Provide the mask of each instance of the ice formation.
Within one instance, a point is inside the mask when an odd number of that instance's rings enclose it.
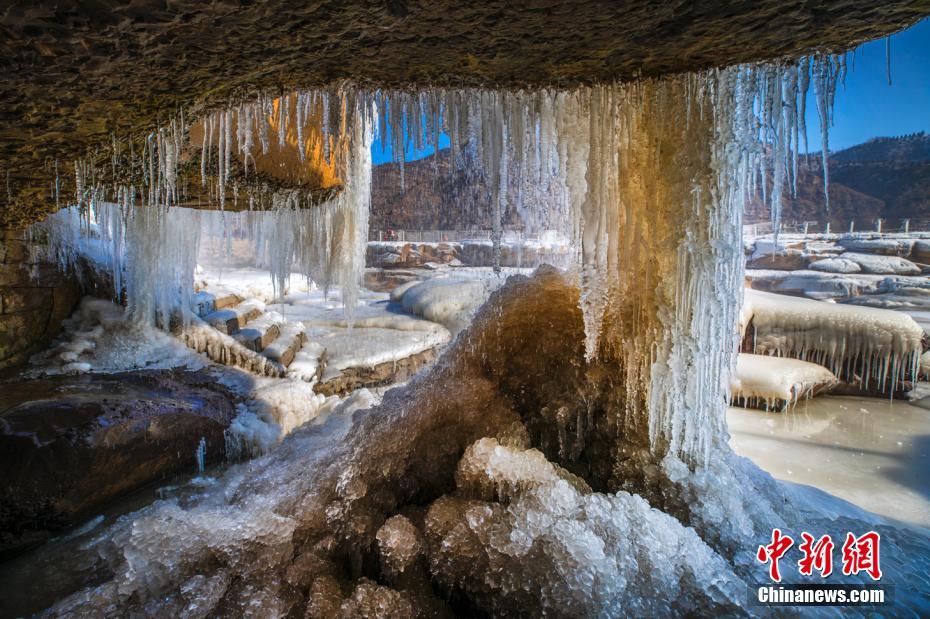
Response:
[[[368,608],[395,608],[416,614],[447,602],[463,613],[549,615],[567,614],[610,615],[618,606],[649,614],[721,611],[739,615],[747,584],[762,577],[765,568],[753,563],[753,549],[777,527],[796,532],[803,526],[834,534],[867,526],[882,532],[883,569],[911,607],[925,611],[926,560],[930,544],[924,534],[855,518],[833,505],[828,513],[721,446],[707,465],[694,467],[675,457],[638,461],[648,481],[637,490],[598,489],[530,446],[538,432],[559,433],[554,423],[530,432],[514,409],[523,395],[524,413],[538,410],[537,397],[580,405],[599,394],[563,368],[583,365],[583,323],[575,289],[552,269],[531,278],[513,277],[496,293],[437,365],[405,386],[386,393],[380,407],[357,411],[350,401],[339,405],[324,423],[302,425],[267,456],[229,470],[216,485],[191,501],[164,500],[126,517],[77,550],[103,563],[105,576],[57,603],[48,615],[121,613],[180,614],[192,603],[206,615],[333,613]]]
[[[673,614],[732,612],[740,605],[745,586],[724,559],[702,541],[695,532],[668,515],[651,507],[640,497],[623,492],[609,495],[593,493],[584,482],[549,462],[536,450],[500,445],[496,439],[486,438],[468,447],[456,472],[457,494],[434,502],[426,516],[425,530],[434,552],[430,559],[434,573],[467,590],[483,610],[493,615],[506,616],[520,609],[538,609],[567,616],[659,616]]]
[[[902,313],[882,309],[823,302],[747,289],[742,312],[743,330],[752,329],[747,334],[756,353],[795,358],[825,366],[841,379],[859,384],[865,388],[894,389],[902,381],[916,376],[922,351],[923,330],[912,318]]]
[[[449,278],[434,278],[400,287],[392,291],[391,298],[401,303],[405,310],[409,312],[445,326],[454,336],[467,325],[475,310],[487,300],[488,296],[501,282],[500,280]]]
[[[754,406],[763,405],[766,410],[772,409],[776,410],[793,405],[799,400],[810,397],[816,392],[833,386],[838,380],[828,369],[813,363],[787,358],[775,358],[765,355],[742,353],[738,358],[735,370],[730,379],[731,400],[738,400]]]
[[[251,237],[276,241],[267,264],[281,287],[304,251],[328,256],[298,270],[315,278],[333,262],[333,242],[349,250],[334,263],[341,274],[358,273],[362,234],[370,160],[364,153],[375,108],[401,154],[407,134],[418,145],[447,132],[454,148],[472,147],[494,197],[493,241],[500,248],[503,201],[512,173],[561,189],[552,213],[523,213],[534,220],[558,221],[577,249],[573,268],[580,290],[579,334],[577,359],[546,359],[577,387],[568,401],[536,403],[495,354],[511,334],[529,357],[543,345],[566,345],[547,334],[535,315],[520,319],[538,329],[532,336],[497,330],[488,318],[427,376],[386,397],[386,403],[330,434],[304,425],[267,458],[230,473],[222,488],[189,505],[162,502],[119,524],[102,543],[112,576],[61,601],[53,613],[105,612],[126,609],[142,613],[286,614],[300,610],[411,613],[418,595],[363,581],[368,548],[382,550],[387,578],[416,567],[419,545],[426,548],[431,578],[482,611],[597,615],[738,612],[753,565],[746,551],[771,526],[804,523],[774,481],[728,451],[725,420],[729,373],[736,360],[742,279],[741,217],[744,203],[758,189],[771,205],[777,231],[783,195],[793,187],[808,82],[814,82],[826,162],[830,106],[843,60],[822,57],[791,63],[739,66],[696,74],[571,90],[497,91],[476,89],[376,92],[350,87],[258,102],[214,113],[201,144],[203,184],[214,161],[218,201],[225,206],[236,152],[245,152],[244,165],[258,165],[248,153],[271,145],[270,123],[249,124],[248,119],[275,113],[278,144],[286,143],[291,119],[319,118],[322,158],[329,161],[341,151],[332,136],[351,135],[342,199],[353,225],[304,214],[295,195],[279,194],[268,215],[243,215],[255,222]],[[889,325],[879,314],[811,310],[805,305],[798,313],[834,330],[837,318],[861,329],[849,337],[836,335],[826,351],[803,329],[788,328],[773,346],[784,353],[789,347],[843,367],[864,360],[869,371],[896,380],[917,362],[911,325]],[[177,201],[176,148],[160,132],[147,142],[146,185],[155,221]],[[592,492],[589,483],[553,462],[611,441],[589,472],[608,492]],[[927,540],[890,528],[881,533],[893,549],[911,543],[919,556]],[[902,551],[887,569],[913,589],[924,568],[908,569]],[[756,334],[780,324],[763,302],[752,302]],[[528,450],[525,437],[546,432],[559,449]],[[533,428],[522,426],[517,399],[537,404]],[[425,541],[401,521],[386,519],[404,505]],[[165,266],[144,278],[172,290]],[[342,280],[347,307],[354,307],[352,284]],[[79,205],[90,185],[81,171]],[[351,574],[348,598],[338,579]],[[549,389],[547,376],[528,389]]]
[[[204,367],[204,359],[195,354],[176,339],[157,329],[131,320],[124,308],[107,300],[85,297],[71,317],[63,323],[63,333],[49,349],[32,357],[29,373],[47,375],[65,373],[104,372],[118,372],[139,369],[169,369],[182,367],[197,369]]]
[[[841,259],[856,263],[864,273],[879,274],[916,275],[921,273],[921,269],[911,261],[897,256],[884,256],[851,252],[845,252],[838,257]]]
[[[808,265],[811,270],[835,273],[858,273],[863,271],[857,262],[844,258],[827,258],[814,261]]]
[[[371,102],[352,93],[302,93],[272,101],[263,97],[253,104],[216,112],[198,124],[202,185],[213,179],[210,196],[220,204],[221,212],[188,209],[180,182],[181,154],[193,150],[188,143],[196,135],[179,120],[147,137],[141,157],[129,156],[124,173],[138,176],[140,187],[97,179],[91,186],[81,163],[76,166],[77,186],[76,204],[36,226],[48,235],[50,252],[63,268],[73,268],[87,254],[101,255],[114,280],[114,293],[119,299],[124,288],[131,315],[138,321],[167,328],[178,322],[187,325],[191,319],[193,282],[203,230],[208,240],[215,237],[228,244],[234,237],[251,239],[260,263],[269,269],[277,291],[284,291],[292,272],[297,272],[325,287],[340,286],[349,313],[358,294],[364,263],[370,194],[372,123]],[[261,186],[261,191],[248,190],[249,205],[263,208],[235,213],[223,211],[228,189],[238,197],[238,185],[231,180],[230,167],[240,156],[248,177],[248,162],[255,159],[255,135],[259,136],[262,153],[270,149],[267,126],[280,127],[278,149],[289,143],[288,129],[307,135],[301,156],[312,154],[342,178],[341,190],[325,201],[303,188]],[[322,128],[307,111],[321,108],[335,110]],[[289,114],[287,101],[296,98],[296,110]],[[216,162],[216,173],[208,172],[207,162]]]

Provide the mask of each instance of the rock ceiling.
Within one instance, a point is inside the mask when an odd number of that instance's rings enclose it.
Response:
[[[0,176],[7,187],[0,192],[0,226],[18,226],[34,221],[57,207],[49,195],[55,160],[64,166],[109,143],[112,135],[139,135],[184,109],[191,113],[258,90],[321,85],[342,79],[387,86],[474,85],[505,87],[575,84],[667,74],[743,62],[799,55],[815,49],[842,51],[862,41],[892,33],[930,13],[927,0],[599,0],[575,2],[549,0],[466,2],[455,0],[313,1],[269,0],[105,0],[7,0],[0,11]]]

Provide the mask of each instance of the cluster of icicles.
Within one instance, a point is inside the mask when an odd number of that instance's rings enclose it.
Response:
[[[313,278],[327,278],[344,286],[357,286],[363,269],[371,168],[370,146],[374,127],[391,142],[392,151],[402,159],[407,140],[419,149],[447,134],[454,152],[467,147],[475,153],[494,203],[493,236],[498,245],[510,174],[517,174],[561,197],[542,207],[516,208],[531,229],[538,222],[560,222],[563,234],[574,240],[589,360],[608,353],[621,358],[627,396],[618,417],[648,413],[652,443],[695,460],[707,460],[713,442],[723,436],[727,376],[735,360],[738,317],[742,285],[741,220],[744,205],[755,192],[765,195],[777,230],[783,197],[795,188],[807,90],[813,83],[824,130],[822,144],[825,157],[833,92],[844,71],[843,58],[821,56],[787,64],[748,65],[659,79],[565,90],[501,91],[473,89],[430,89],[417,92],[366,90],[350,84],[273,99],[264,97],[207,116],[199,146],[202,184],[212,181],[206,162],[216,161],[216,193],[224,204],[230,167],[237,156],[245,164],[276,137],[281,145],[289,131],[297,132],[300,145],[311,131],[319,133],[319,151],[327,161],[347,153],[338,168],[345,187],[333,207],[340,214],[326,221],[300,205],[295,195],[280,194],[270,212],[262,214],[259,234],[277,254],[269,258],[277,285],[282,286],[292,266]],[[78,205],[92,203],[116,261],[122,260],[130,307],[146,308],[139,314],[146,320],[186,305],[196,257],[197,234],[177,209],[180,155],[188,150],[185,123],[180,120],[146,140],[141,190],[119,186],[114,204],[104,206],[103,184],[77,164]],[[276,113],[278,136],[270,135],[268,117]]]

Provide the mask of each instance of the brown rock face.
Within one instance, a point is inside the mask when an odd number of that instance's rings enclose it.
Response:
[[[195,111],[256,90],[325,85],[344,78],[386,86],[440,84],[506,87],[574,84],[658,75],[802,54],[815,48],[836,50],[896,31],[930,13],[930,6],[922,0],[771,0],[656,3],[648,0],[575,2],[536,0],[527,3],[394,0],[381,2],[327,0],[299,3],[284,0],[204,2],[161,2],[114,0],[64,4],[48,0],[13,0],[0,13],[0,165],[11,190],[0,192],[0,226],[28,224],[56,208],[49,195],[57,161],[61,169],[118,136],[139,136],[172,117],[180,107]]]
[[[195,452],[201,437],[207,441],[207,459],[214,461],[224,457],[224,431],[235,414],[233,398],[222,388],[196,372],[154,372],[7,381],[2,387],[0,402],[0,555],[45,538],[49,532],[87,517],[116,497],[158,479],[182,472],[195,470]]]
[[[62,321],[70,315],[80,298],[82,290],[78,281],[59,272],[56,266],[45,263],[34,257],[37,247],[21,231],[7,230],[0,239],[0,369],[25,362],[53,338],[60,329]]]

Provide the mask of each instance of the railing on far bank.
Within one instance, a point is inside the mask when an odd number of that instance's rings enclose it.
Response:
[[[897,219],[895,226],[890,226],[886,219],[870,219],[852,220],[838,225],[815,221],[791,222],[782,222],[780,229],[780,234],[817,234],[880,233],[884,234],[918,232],[930,231],[930,219],[924,218]],[[743,225],[743,238],[753,238],[773,234],[773,227],[771,222],[761,222]]]
[[[400,242],[419,243],[442,242],[479,241],[492,241],[492,231],[484,229],[461,230],[443,229],[370,229],[368,238],[369,242]],[[530,234],[520,229],[505,228],[502,237],[503,241],[513,243],[539,241],[541,234]]]

